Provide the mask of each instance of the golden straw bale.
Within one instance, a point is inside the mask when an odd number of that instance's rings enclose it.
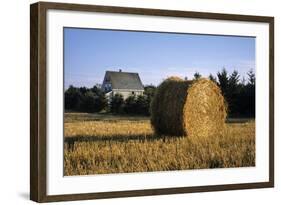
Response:
[[[158,88],[151,104],[151,123],[154,129],[157,134],[182,136],[186,135],[199,137],[204,136],[217,135],[221,135],[225,129],[226,109],[225,103],[220,88],[213,81],[203,78],[193,81],[187,81],[177,77],[170,77],[161,83]]]

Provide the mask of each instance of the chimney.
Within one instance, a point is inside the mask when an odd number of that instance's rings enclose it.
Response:
[[[119,72],[122,72],[122,69],[119,69]]]

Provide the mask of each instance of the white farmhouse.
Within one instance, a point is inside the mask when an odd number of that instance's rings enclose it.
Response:
[[[142,95],[144,91],[144,88],[138,73],[124,72],[121,70],[118,71],[106,71],[102,85],[102,89],[106,94],[106,96],[110,98],[109,99],[113,96],[118,93],[123,95],[124,99],[125,99],[131,95]]]

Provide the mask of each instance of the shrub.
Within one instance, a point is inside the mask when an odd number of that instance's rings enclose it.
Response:
[[[130,96],[126,98],[124,105],[124,110],[126,114],[136,114],[137,105],[136,100],[136,96],[134,95],[130,95]]]
[[[104,95],[98,95],[98,94],[91,91],[87,91],[84,95],[82,106],[82,110],[86,112],[99,112],[105,108],[107,104],[107,103],[106,99]]]
[[[113,113],[122,113],[123,111],[123,109],[124,99],[122,94],[117,93],[117,94],[114,95],[111,100],[110,105],[110,111]]]

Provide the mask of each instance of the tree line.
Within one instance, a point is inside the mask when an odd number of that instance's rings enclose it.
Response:
[[[228,117],[255,117],[255,73],[251,70],[247,72],[247,79],[244,78],[240,79],[239,73],[235,69],[232,73],[228,74],[225,68],[221,70],[223,71],[218,72],[216,77],[212,75],[209,76],[209,79],[217,83],[220,88],[225,99],[228,110]]]
[[[143,95],[132,95],[125,99],[121,94],[116,94],[109,100],[99,86],[94,86],[91,88],[70,86],[65,92],[64,105],[65,103],[65,109],[68,110],[93,113],[100,112],[119,114],[150,115],[150,104],[156,90],[156,86],[152,85],[148,85],[144,87],[144,91]],[[251,69],[247,74],[247,79],[240,79],[239,73],[235,70],[231,73],[227,73],[226,69],[223,69],[215,75],[209,74],[209,79],[215,82],[220,87],[228,109],[228,117],[255,117],[255,73]],[[201,78],[201,74],[197,72],[193,75],[193,80]]]
[[[152,85],[144,86],[144,91],[143,95],[130,95],[128,98],[124,99],[123,95],[118,93],[113,96],[110,100],[106,98],[105,93],[97,86],[92,87],[94,88],[78,87],[70,86],[65,92],[65,109],[68,110],[93,113],[98,112],[110,112],[116,114],[128,114],[145,115],[149,115],[150,104],[155,92],[156,87]]]

